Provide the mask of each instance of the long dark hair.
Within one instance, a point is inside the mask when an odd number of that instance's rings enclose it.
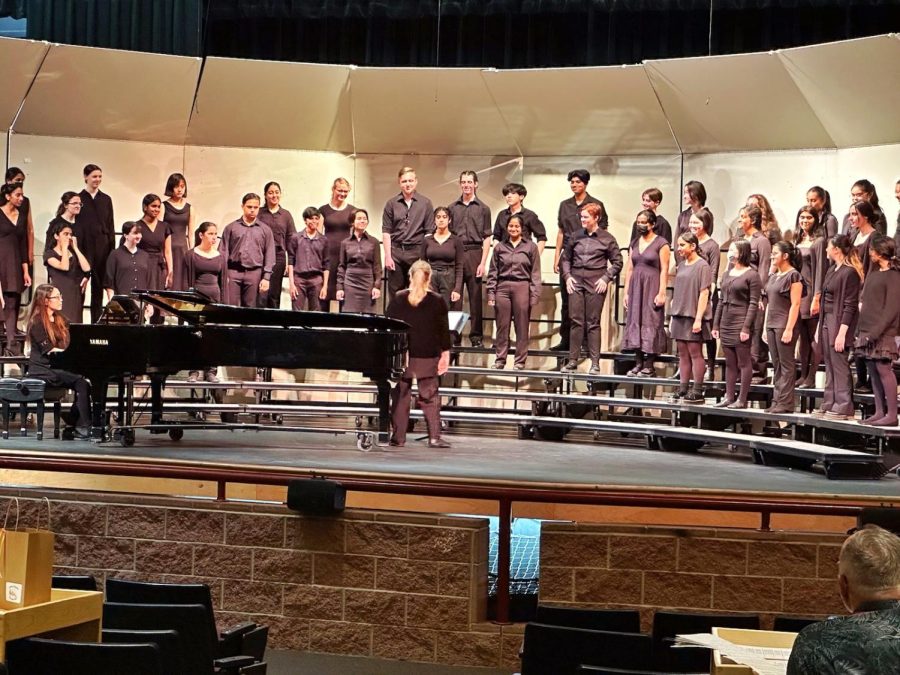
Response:
[[[874,184],[866,179],[860,179],[855,182],[852,187],[861,188],[868,196],[867,202],[868,202],[874,207],[876,211],[880,210],[879,202],[877,192]]]
[[[78,196],[78,193],[72,191],[68,191],[63,193],[60,199],[61,202],[56,212],[56,217],[61,217],[65,211],[69,201],[74,197]]]
[[[39,321],[46,332],[54,348],[64,349],[68,347],[70,338],[68,322],[62,314],[58,312],[54,313],[54,320],[51,321],[48,306],[49,297],[57,288],[50,284],[41,284],[35,289],[31,307],[27,321],[27,330],[29,334],[32,326]],[[32,349],[36,347],[32,344]]]
[[[864,270],[860,259],[858,253],[849,236],[844,234],[836,234],[828,241],[831,245],[841,251],[845,259],[843,263],[854,268],[862,281],[865,276]]]
[[[15,183],[4,183],[0,188],[0,198],[2,198],[2,202],[0,206],[4,205],[10,201],[10,195],[17,189],[22,189],[23,185],[20,181]]]
[[[822,220],[824,220],[826,216],[832,213],[832,209],[830,193],[820,186],[812,186],[807,192],[811,192],[817,195],[823,202],[823,207]]]
[[[793,268],[797,270],[800,270],[802,266],[802,257],[798,249],[794,245],[793,243],[783,240],[776,242],[773,246],[773,248],[778,250],[781,254],[788,256],[788,261]]]
[[[745,239],[735,239],[731,245],[735,246],[736,254],[734,262],[740,264],[745,267],[749,267],[751,262],[751,252],[752,254],[750,243]]]
[[[897,255],[896,244],[892,238],[878,233],[873,239],[869,247],[876,252],[880,257],[889,261],[889,268],[900,271],[900,259]]]
[[[800,218],[802,214],[807,213],[813,217],[813,225],[810,231],[811,238],[816,238],[822,235],[822,221],[820,215],[816,209],[808,205],[803,205],[798,211],[795,219],[794,238],[794,243],[800,243],[806,238],[806,234],[800,224]]]

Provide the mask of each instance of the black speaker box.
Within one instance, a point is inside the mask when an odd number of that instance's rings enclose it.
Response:
[[[900,537],[900,508],[880,507],[869,507],[863,509],[858,518],[858,528],[868,524],[874,524],[892,532]]]
[[[334,514],[344,510],[346,499],[346,490],[340,483],[320,478],[293,480],[288,484],[287,507],[298,512],[320,515]]]

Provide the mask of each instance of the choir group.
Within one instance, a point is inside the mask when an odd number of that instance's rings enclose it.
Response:
[[[900,328],[900,220],[891,238],[874,184],[864,179],[852,184],[850,208],[840,223],[832,212],[829,192],[816,185],[807,192],[792,227],[781,228],[765,195],[752,194],[741,208],[733,231],[712,239],[715,223],[702,182],[690,180],[683,188],[684,207],[673,226],[658,212],[663,195],[656,187],[644,191],[627,248],[611,235],[604,203],[587,192],[590,172],[578,168],[567,175],[573,196],[560,202],[553,265],[561,290],[560,343],[552,348],[567,355],[562,370],[575,370],[585,348],[594,372],[599,372],[601,311],[609,288],[622,273],[626,318],[621,350],[635,353],[634,377],[653,377],[655,358],[674,340],[679,360],[677,399],[699,404],[720,345],[725,356],[726,394],[719,406],[746,408],[750,383],[764,381],[771,358],[774,389],[770,412],[793,412],[795,387],[812,387],[819,364],[825,364],[825,394],[819,414],[836,419],[853,419],[851,353],[854,359],[858,390],[874,392],[875,413],[862,424],[897,425],[897,382],[891,363],[897,359]],[[495,314],[494,369],[506,368],[512,326],[516,334],[514,369],[526,367],[531,311],[541,292],[541,256],[548,237],[539,215],[525,207],[526,186],[511,182],[501,190],[507,206],[494,217],[477,193],[478,177],[473,170],[459,174],[460,198],[437,208],[419,191],[415,169],[404,166],[398,173],[399,192],[383,206],[381,242],[368,233],[369,212],[349,204],[350,181],[337,177],[328,203],[302,211],[302,228],[281,204],[281,186],[273,181],[241,198],[242,216],[221,228],[213,222],[196,223],[184,175],[171,174],[162,197],[150,193],[142,200],[143,217],[115,228],[111,198],[100,190],[103,170],[91,163],[84,167],[84,190],[64,193],[47,231],[43,256],[50,284],[36,289],[28,325],[33,354],[66,347],[67,322],[81,322],[87,285],[91,285],[90,320],[98,320],[105,297],[142,288],[197,289],[214,300],[242,306],[279,307],[285,277],[294,310],[328,311],[335,300],[343,312],[374,312],[408,286],[410,270],[419,259],[430,263],[430,287],[452,309],[461,309],[466,293],[471,317],[469,337],[473,346],[483,346],[483,288]],[[21,294],[32,282],[28,269],[34,253],[33,223],[22,170],[12,166],[0,191],[0,311],[6,336],[15,334]],[[728,259],[720,273],[721,250]]]

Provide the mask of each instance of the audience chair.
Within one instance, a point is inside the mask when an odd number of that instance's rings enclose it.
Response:
[[[234,656],[252,656],[258,661],[263,661],[267,642],[268,626],[260,626],[251,622],[241,624],[219,634],[217,630],[209,586],[202,584],[176,584],[154,583],[114,579],[108,579],[106,583],[106,601],[116,603],[149,604],[202,604],[206,611],[204,622],[216,659]]]
[[[179,642],[180,638],[177,632],[173,630],[139,630],[103,629],[101,642],[105,644],[154,644],[159,650],[162,672],[166,674],[179,672],[181,667],[180,663]]]
[[[650,635],[591,630],[530,623],[525,628],[521,675],[574,675],[582,664],[639,669],[649,668],[652,661],[652,641]]]
[[[799,632],[808,625],[822,621],[822,618],[790,616],[776,616],[774,620],[773,630],[787,632]]]
[[[51,579],[51,588],[86,591],[98,591],[96,580],[92,575],[53,575]]]
[[[754,614],[722,614],[657,611],[654,616],[652,632],[654,661],[656,670],[674,673],[692,673],[709,672],[710,660],[710,650],[699,647],[672,647],[676,634],[711,633],[713,626],[748,629],[759,629],[759,616]]]
[[[536,611],[535,622],[548,625],[627,633],[640,633],[640,615],[637,610],[571,607],[560,605],[539,604]]]
[[[158,647],[153,644],[113,644],[70,642],[39,638],[27,638],[7,643],[7,667],[10,675],[170,675],[163,671]]]
[[[214,659],[213,653],[206,626],[206,608],[201,604],[185,605],[107,603],[103,606],[103,626],[107,629],[142,630],[171,630],[179,633],[178,647],[180,668],[175,675],[258,675],[265,672],[265,664],[257,663],[253,657],[243,656]]]

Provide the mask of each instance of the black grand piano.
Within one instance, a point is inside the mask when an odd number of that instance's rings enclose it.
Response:
[[[390,379],[402,373],[408,326],[404,322],[376,315],[322,313],[236,307],[212,302],[204,294],[193,291],[135,291],[129,296],[113,296],[98,324],[71,324],[71,341],[66,351],[50,354],[52,366],[81,374],[91,380],[93,437],[108,438],[107,395],[108,385],[128,376],[151,375],[151,423],[159,423],[162,417],[162,386],[166,376],[185,370],[199,370],[220,365],[296,369],[332,369],[359,372],[376,382],[379,414],[379,443],[388,442]],[[140,325],[145,305],[154,305],[184,322],[179,325]]]

